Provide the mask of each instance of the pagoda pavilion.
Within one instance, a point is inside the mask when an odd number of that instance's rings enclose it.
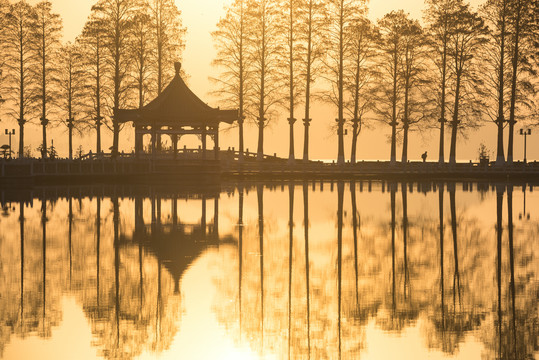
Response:
[[[143,150],[143,136],[147,134],[151,135],[151,151],[153,156],[161,152],[161,135],[169,135],[172,143],[172,153],[175,159],[178,153],[178,142],[182,135],[193,134],[198,136],[201,140],[201,158],[207,159],[206,149],[207,135],[214,140],[214,158],[218,160],[219,148],[219,126],[221,122],[231,124],[238,119],[238,110],[221,110],[217,108],[213,108],[206,104],[191,91],[180,76],[181,65],[178,61],[175,65],[175,75],[168,86],[152,101],[140,109],[117,109],[116,116],[119,123],[133,122],[135,129],[135,156],[140,156]]]

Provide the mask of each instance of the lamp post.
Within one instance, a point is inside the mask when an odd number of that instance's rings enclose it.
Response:
[[[11,136],[14,135],[15,135],[15,129],[13,129],[10,131],[7,130],[9,129],[5,129],[5,134],[9,136],[9,158],[11,159],[12,155],[11,157],[12,150],[11,143]]]
[[[520,131],[520,135],[523,135],[524,137],[524,163],[528,162],[527,161],[526,156],[527,140],[527,136],[530,135],[531,135],[531,130],[530,128],[522,129],[521,127]]]

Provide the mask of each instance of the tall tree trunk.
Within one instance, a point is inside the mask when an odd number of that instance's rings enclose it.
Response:
[[[240,31],[239,56],[239,117],[238,121],[239,133],[239,161],[242,162],[244,158],[244,131],[243,127],[244,123],[244,65],[243,61],[244,53],[243,47],[244,31],[244,4],[241,0],[240,7]]]
[[[518,70],[518,65],[520,53],[519,54],[521,24],[522,0],[517,1],[517,9],[514,33],[514,47],[512,59],[512,68],[511,91],[510,105],[509,124],[508,149],[507,154],[507,164],[513,164],[513,152],[514,126],[516,122],[515,118],[516,98],[516,93]]]
[[[394,47],[393,62],[393,84],[392,107],[392,120],[391,124],[392,128],[391,139],[391,148],[390,161],[391,165],[395,165],[396,161],[396,137],[397,115],[397,77],[398,75],[397,70],[398,62],[397,53],[398,49],[396,43]]]
[[[439,165],[444,164],[445,160],[444,149],[445,137],[444,137],[446,118],[445,120],[446,106],[446,92],[447,70],[447,31],[444,38],[443,48],[442,63],[442,71],[441,94],[441,104],[440,127],[439,154]],[[447,14],[444,20],[444,26],[447,27]]]
[[[113,127],[113,136],[112,157],[116,158],[118,154],[119,144],[119,123],[117,118],[116,113],[119,108],[120,98],[119,100],[120,92],[120,62],[119,45],[117,42],[116,47],[116,52],[114,61],[114,104]]]
[[[359,132],[359,124],[360,120],[356,118],[353,119],[352,135],[351,154],[351,158],[350,163],[355,164],[356,162],[357,144]]]
[[[460,71],[457,74],[455,95],[455,99],[453,117],[451,124],[452,128],[451,129],[451,134],[450,155],[449,162],[452,166],[456,164],[456,141],[459,121],[458,118],[460,90],[460,84],[462,75]]]
[[[288,119],[290,129],[290,133],[289,135],[290,139],[289,150],[289,157],[288,161],[290,164],[294,163],[295,159],[294,152],[294,124],[296,120],[296,119],[292,117]]]
[[[357,50],[355,75],[354,88],[354,115],[352,120],[353,124],[352,133],[351,159],[350,161],[352,164],[356,163],[357,140],[359,133],[360,128],[359,124],[361,120],[359,117],[359,88],[360,66],[360,62],[361,46],[360,44]],[[358,43],[361,44],[361,39]]]
[[[69,150],[68,148],[69,155],[69,159],[72,160],[73,158],[73,144],[72,139],[74,123],[73,114],[73,67],[71,62],[69,68],[69,81],[68,90],[69,88],[68,95],[68,120],[69,142]]]
[[[402,159],[402,163],[405,164],[408,162],[407,153],[408,143],[409,125],[406,123],[403,128],[403,140]]]
[[[21,158],[22,158],[25,156],[24,151],[24,120],[20,120],[18,121],[19,127],[19,153],[18,157]]]
[[[22,46],[23,46],[23,40],[22,35],[19,39],[20,52],[19,53],[19,77],[20,75],[19,84],[19,117],[18,121],[19,127],[19,158],[23,158],[25,156],[24,151],[24,125],[26,121],[24,118],[24,93],[25,89],[24,76],[24,62]]]
[[[45,31],[43,28],[42,45],[42,52],[43,50],[42,59],[42,85],[41,93],[42,99],[42,114],[41,119],[43,141],[42,146],[42,158],[45,159],[47,158],[47,134],[46,127],[48,123],[46,116],[46,55],[45,50],[46,52],[45,35]]]
[[[120,103],[120,81],[121,83],[120,74],[120,63],[121,57],[120,53],[121,49],[120,38],[120,28],[119,19],[116,19],[116,22],[114,34],[114,83],[113,104],[114,106],[113,111],[113,135],[112,158],[116,158],[118,156],[119,142],[119,123],[115,113],[119,110]],[[120,8],[116,11],[120,14]]]
[[[69,159],[72,160],[73,158],[72,153],[73,155],[73,125],[71,121],[70,122],[68,126],[69,147],[68,151],[69,153]]]
[[[408,160],[407,156],[408,144],[408,133],[410,124],[409,123],[409,77],[407,73],[405,83],[405,96],[404,109],[403,132],[403,136],[402,159],[402,164],[406,164]]]
[[[340,4],[339,33],[339,58],[338,81],[338,117],[337,121],[338,125],[338,153],[337,164],[344,164],[344,94],[344,80],[343,82],[344,72],[344,2],[345,1],[341,0]]]
[[[303,158],[303,162],[306,163],[309,161],[309,128],[311,120],[310,117],[310,101],[311,81],[312,37],[312,22],[313,0],[309,0],[309,5],[308,29],[307,42],[307,58],[306,81],[305,104],[305,116],[303,120],[304,126],[304,141]]]
[[[263,160],[263,155],[264,127],[264,121],[263,114],[259,113],[258,128],[258,139],[257,160],[260,160],[259,161]]]
[[[497,128],[497,151],[496,166],[504,165],[505,161],[503,145],[504,114],[504,79],[505,57],[505,38],[506,16],[506,10],[507,4],[506,0],[503,0],[503,11],[501,27],[500,61],[499,66],[498,93],[498,107]]]
[[[293,36],[294,34],[294,21],[293,4],[292,0],[288,0],[290,1],[289,5],[290,9],[289,20],[290,21],[289,26],[289,78],[289,118],[288,120],[290,128],[289,141],[290,139],[289,150],[289,155],[288,162],[293,163],[295,159],[294,150],[294,124],[296,120],[294,116],[294,62],[293,58],[294,52],[293,53],[294,46]]]
[[[96,124],[96,150],[97,154],[101,153],[101,133],[100,129],[101,125],[101,88],[100,84],[101,80],[101,74],[100,59],[101,61],[100,52],[100,44],[99,31],[96,38],[96,120],[95,118]]]
[[[262,161],[264,156],[263,147],[264,140],[265,112],[265,75],[266,68],[265,70],[266,63],[265,59],[266,55],[266,27],[265,8],[261,20],[263,24],[262,27],[261,41],[262,45],[261,56],[261,67],[260,80],[259,107],[258,122],[259,134],[258,139],[257,160]]]
[[[24,125],[26,121],[24,118],[24,93],[25,89],[24,76],[24,70],[23,41],[23,37],[21,34],[19,37],[19,54],[18,52],[19,68],[19,116],[18,120],[19,128],[19,158],[23,158],[25,156],[24,151]],[[23,32],[22,23],[19,27],[20,34],[24,33]]]

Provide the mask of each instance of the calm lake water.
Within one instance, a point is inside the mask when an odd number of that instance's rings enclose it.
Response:
[[[227,184],[207,187],[136,187],[108,186],[45,188],[3,194],[5,206],[0,218],[0,357],[7,359],[153,359],[539,359],[539,189],[526,185],[459,183],[316,182]]]

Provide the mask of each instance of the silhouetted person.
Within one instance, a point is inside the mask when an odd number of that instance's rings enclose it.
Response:
[[[424,163],[426,162],[427,156],[427,151],[425,151],[421,156]]]

